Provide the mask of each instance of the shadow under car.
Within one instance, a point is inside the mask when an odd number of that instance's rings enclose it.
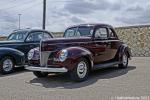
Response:
[[[134,70],[137,68],[134,66],[129,66],[128,68],[124,69],[120,69],[116,67],[114,67],[106,68],[94,71],[91,72],[89,76],[88,80],[87,80],[83,82],[75,82],[71,81],[68,74],[49,74],[49,76],[45,78],[35,78],[29,81],[29,84],[33,84],[33,85],[37,83],[42,85],[42,87],[49,88],[60,88],[58,87],[69,89],[84,87],[88,86],[95,83],[96,82],[100,79],[108,79],[117,77],[127,74],[129,71]]]

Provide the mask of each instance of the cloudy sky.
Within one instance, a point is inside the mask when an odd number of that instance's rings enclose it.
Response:
[[[150,24],[150,1],[148,0],[47,0],[47,14],[46,29],[50,31],[57,32],[64,31],[65,28],[71,25],[85,23],[106,23],[110,24],[114,26],[124,26],[133,25],[146,24]],[[18,28],[18,14],[22,14],[21,17],[21,28],[41,28],[42,24],[42,1],[44,0],[0,0],[0,35],[7,35],[13,30]]]

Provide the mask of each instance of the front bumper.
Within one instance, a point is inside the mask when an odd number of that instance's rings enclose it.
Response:
[[[55,73],[59,72],[63,72],[62,73],[68,72],[68,69],[64,68],[65,67],[59,68],[54,68],[40,67],[28,66],[24,68],[31,71],[35,71],[48,72],[57,72]]]

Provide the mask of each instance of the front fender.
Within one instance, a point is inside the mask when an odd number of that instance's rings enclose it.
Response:
[[[91,52],[85,48],[81,47],[70,47],[65,49],[68,51],[68,55],[67,59],[63,62],[63,65],[67,67],[69,69],[73,69],[74,68],[76,63],[80,58],[85,57],[88,61],[91,67],[93,66],[93,56]]]
[[[9,56],[14,58],[16,65],[19,65],[24,63],[25,62],[25,58],[24,53],[16,49],[4,47],[1,47],[0,50],[0,59],[1,59],[6,56]]]

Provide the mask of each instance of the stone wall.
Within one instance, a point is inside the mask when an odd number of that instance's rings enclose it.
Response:
[[[63,37],[63,32],[52,32],[53,36],[56,38]]]
[[[115,29],[117,34],[118,34],[118,36],[123,42],[127,43],[132,50],[132,55],[134,56],[138,56],[143,57],[141,56],[150,57],[150,25],[143,25],[141,26],[135,26],[123,27],[119,27]]]
[[[150,25],[141,25],[139,26],[135,26],[119,27],[115,28],[117,34],[120,40],[121,40],[127,44],[129,45],[129,46],[132,50],[132,55],[134,56],[143,57],[141,56],[150,57]],[[60,33],[54,33],[54,36],[57,37],[61,37],[62,35],[61,31]]]
[[[7,37],[5,36],[0,36],[0,41],[6,40]]]

